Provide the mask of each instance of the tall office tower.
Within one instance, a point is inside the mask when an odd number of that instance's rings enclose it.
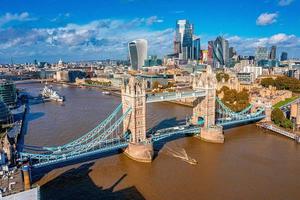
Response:
[[[200,38],[194,38],[193,43],[193,59],[196,60],[200,60],[201,58],[201,43]]]
[[[265,47],[257,47],[256,51],[255,56],[257,62],[261,60],[268,60],[269,57],[268,53],[268,49]]]
[[[213,66],[213,53],[214,45],[214,41],[208,41],[208,45],[207,60],[207,64],[211,66]]]
[[[142,68],[144,66],[144,62],[147,58],[147,52],[148,44],[147,40],[143,39],[138,39],[133,41],[128,44],[129,51],[131,64],[133,70],[137,70]]]
[[[179,59],[186,59],[184,60],[192,59],[193,53],[193,32],[194,32],[192,23],[191,25],[188,20],[178,20],[176,24],[176,32],[174,44],[174,53],[179,55]]]
[[[232,57],[236,55],[236,51],[234,47],[230,47],[229,50],[229,58],[234,58]]]
[[[274,60],[276,59],[276,46],[272,46],[271,49],[269,57],[269,59]]]
[[[282,52],[281,55],[281,59],[279,60],[284,61],[288,60],[288,53],[286,52]]]
[[[229,65],[229,43],[227,39],[226,41],[223,37],[222,39],[223,45],[222,44],[223,48],[223,56],[224,64],[227,68]]]
[[[222,37],[220,36],[216,38],[216,39],[213,43],[213,64],[214,68],[219,68],[230,65],[229,64],[229,45],[228,40],[226,40]]]

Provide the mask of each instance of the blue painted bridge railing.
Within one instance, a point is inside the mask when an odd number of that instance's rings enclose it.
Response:
[[[206,95],[206,91],[204,90],[195,90],[197,91],[193,91],[175,92],[160,93],[154,94],[147,94],[146,99],[146,103],[162,102],[167,101],[171,101],[188,98],[201,97],[205,97]]]

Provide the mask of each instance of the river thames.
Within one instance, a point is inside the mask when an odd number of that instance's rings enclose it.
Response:
[[[211,144],[192,137],[182,138],[168,142],[156,150],[157,155],[151,164],[139,163],[131,160],[121,153],[103,157],[98,159],[53,170],[36,182],[41,186],[41,195],[43,199],[138,199],[157,200],[222,199],[238,200],[251,199],[293,200],[300,199],[300,145],[289,139],[258,128],[253,124],[241,127],[225,130],[225,144]],[[103,95],[100,90],[57,85],[53,85],[54,89],[66,97],[66,102],[62,104],[50,102],[30,106],[28,131],[25,137],[25,144],[37,146],[50,146],[61,145],[79,137],[94,127],[117,107],[120,102],[120,97]],[[190,108],[170,103],[157,103],[147,105],[147,128],[155,126],[164,127],[170,126],[176,122],[183,120],[193,112]],[[40,84],[30,84],[17,86],[24,89],[36,96],[44,86]],[[174,156],[174,152],[186,152],[188,156],[197,160],[198,165],[192,165]]]

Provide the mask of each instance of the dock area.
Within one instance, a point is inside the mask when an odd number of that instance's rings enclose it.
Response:
[[[290,132],[279,127],[271,123],[264,122],[260,122],[256,124],[258,125],[257,126],[261,127],[279,134],[287,137],[294,140],[298,143],[300,143],[300,136],[298,134]]]

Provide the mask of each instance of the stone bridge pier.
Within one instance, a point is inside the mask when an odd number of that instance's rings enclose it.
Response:
[[[212,71],[211,66],[207,66],[206,71],[199,75],[195,75],[193,81],[193,89],[195,90],[204,89],[206,92],[206,96],[201,98],[197,98],[194,103],[193,114],[191,121],[193,125],[198,125],[201,120],[204,121],[203,127],[201,129],[200,135],[195,136],[205,141],[215,143],[224,143],[223,126],[217,126],[215,122],[216,122],[216,96],[217,82],[215,73]]]
[[[121,91],[122,95],[123,113],[124,113],[130,108],[132,109],[131,114],[125,118],[123,122],[123,126],[124,132],[129,131],[130,133],[130,142],[128,146],[124,152],[127,156],[137,161],[142,162],[151,162],[153,157],[153,146],[151,142],[146,137],[146,94],[145,87],[146,89],[146,84],[144,80],[139,80],[132,76],[128,79],[124,79]]]

